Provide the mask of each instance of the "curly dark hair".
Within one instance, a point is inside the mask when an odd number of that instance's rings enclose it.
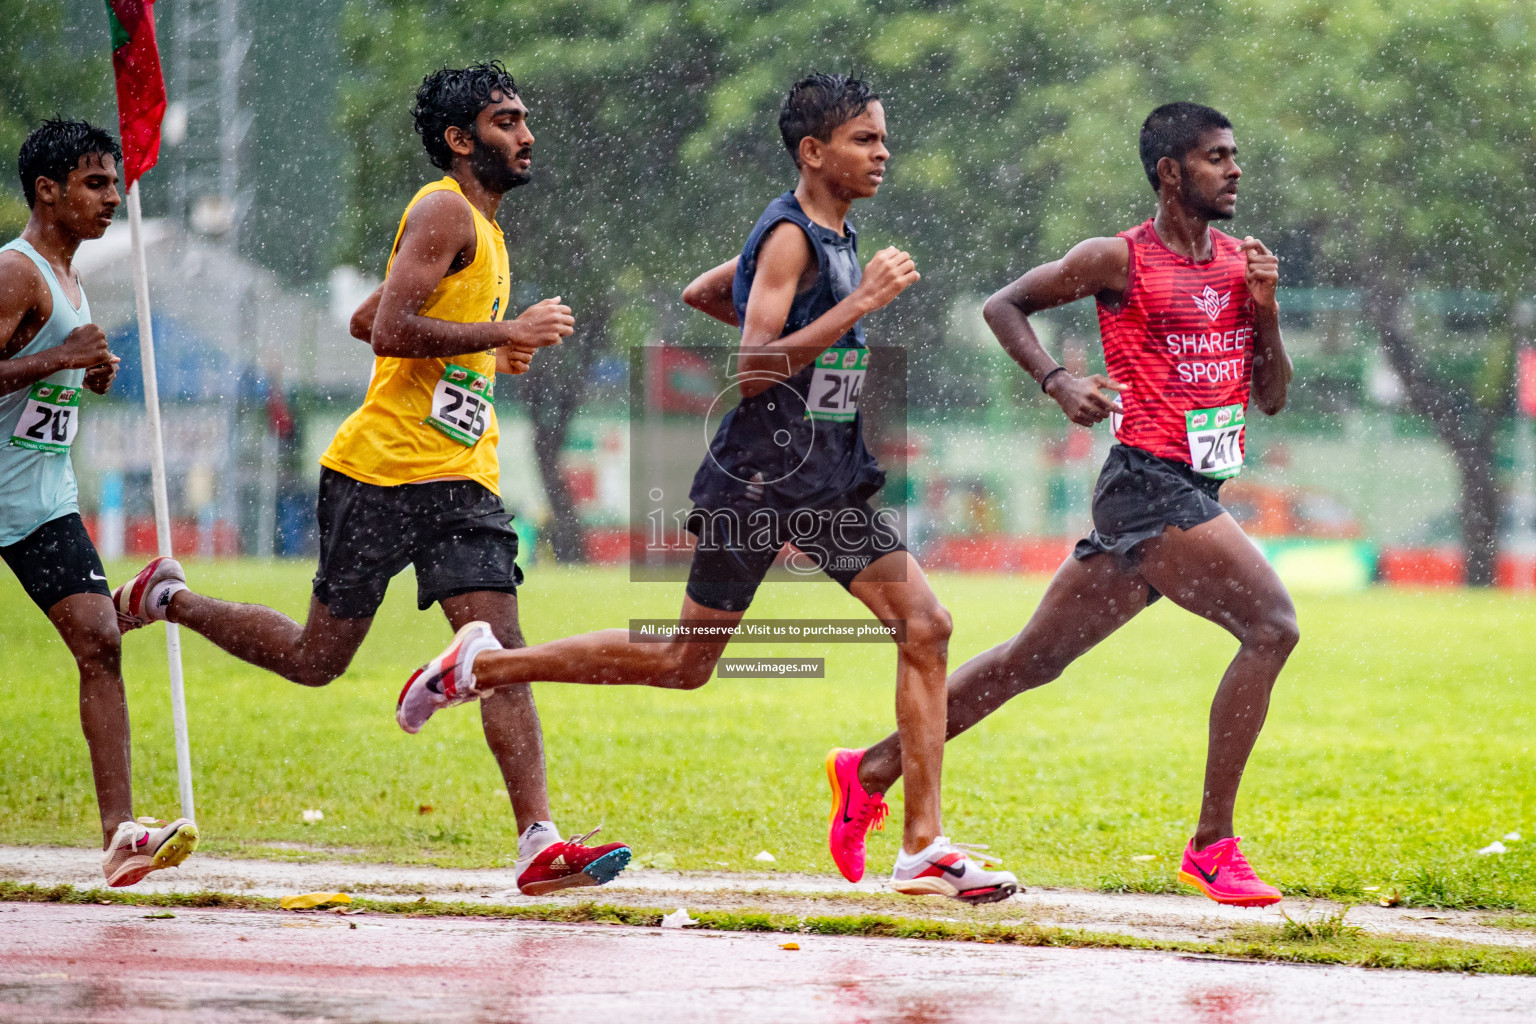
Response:
[[[121,164],[122,151],[118,142],[111,133],[82,120],[56,118],[45,121],[30,133],[21,146],[18,157],[18,171],[28,208],[35,206],[37,178],[42,176],[64,185],[70,172],[78,167],[82,157],[91,154],[109,155]]]
[[[444,137],[447,128],[453,125],[470,132],[478,114],[493,101],[493,94],[499,92],[505,97],[518,96],[518,89],[511,75],[500,61],[493,60],[461,68],[444,68],[426,76],[418,89],[412,109],[415,130],[420,135],[432,165],[445,171],[451,168],[453,154]]]
[[[1139,141],[1139,154],[1148,180],[1155,193],[1159,187],[1158,164],[1163,157],[1171,157],[1182,165],[1187,154],[1199,144],[1202,135],[1213,129],[1233,129],[1233,124],[1224,114],[1210,107],[1190,102],[1181,101],[1160,106],[1149,114],[1140,130]]]
[[[779,127],[784,144],[798,165],[798,151],[801,140],[809,136],[825,142],[830,140],[836,128],[858,116],[879,96],[867,83],[844,74],[829,74],[814,72],[794,83],[783,103],[779,117]]]

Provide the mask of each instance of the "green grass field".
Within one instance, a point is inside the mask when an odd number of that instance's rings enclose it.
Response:
[[[1280,684],[1238,807],[1239,830],[1258,869],[1291,893],[1367,900],[1396,891],[1408,903],[1536,909],[1536,600],[1499,593],[1378,591],[1298,600],[1303,640]],[[510,864],[516,840],[507,802],[472,708],[442,714],[415,738],[393,725],[393,700],[406,673],[439,650],[450,634],[439,612],[417,613],[410,575],[399,578],[351,672],[325,690],[302,689],[236,661],[185,632],[185,662],[200,819],[211,852],[485,866]],[[641,864],[688,869],[756,870],[755,853],[772,851],[778,870],[832,873],[824,845],[826,797],[821,761],[830,745],[866,745],[892,728],[893,651],[881,645],[752,646],[737,655],[826,655],[827,680],[717,680],[697,693],[540,686],[555,817],[567,833],[603,824],[605,837],[631,842]],[[946,830],[959,841],[989,843],[1024,884],[1168,890],[1197,811],[1209,696],[1236,642],[1163,601],[1073,667],[1060,682],[1020,698],[951,746],[946,761]],[[0,842],[90,845],[96,836],[95,802],[77,712],[75,672],[61,643],[7,573],[0,576],[0,735]],[[524,629],[532,641],[676,612],[681,585],[631,585],[623,573],[539,567],[522,592]],[[174,814],[176,787],[162,630],[154,626],[125,639],[139,813]],[[1017,631],[1038,599],[1042,581],[936,575],[934,585],[956,620],[952,665]],[[193,582],[210,594],[268,603],[295,615],[306,605],[311,564],[242,562],[193,565]],[[761,591],[754,618],[857,617],[863,610],[836,585],[770,584]],[[887,870],[900,833],[896,824],[871,839],[871,871]],[[1475,850],[1516,829],[1527,837],[1501,856],[1478,856]],[[323,809],[323,823],[303,824],[306,808]]]

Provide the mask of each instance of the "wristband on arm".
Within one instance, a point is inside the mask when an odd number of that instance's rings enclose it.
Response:
[[[1066,372],[1066,367],[1059,365],[1047,373],[1040,381],[1040,387],[1043,393],[1047,393],[1047,386],[1049,381],[1057,374],[1062,372]]]

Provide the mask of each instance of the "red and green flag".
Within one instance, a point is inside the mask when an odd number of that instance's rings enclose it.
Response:
[[[112,58],[118,101],[121,142],[124,153],[124,188],[129,187],[157,162],[160,144],[160,131],[166,107],[166,92],[157,48],[151,0],[106,0],[111,32]]]

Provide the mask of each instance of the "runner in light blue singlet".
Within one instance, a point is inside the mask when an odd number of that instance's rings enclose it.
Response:
[[[95,324],[73,263],[81,243],[104,236],[122,202],[118,165],[124,153],[113,135],[83,120],[51,119],[36,127],[22,144],[15,163],[30,217],[19,238],[0,248],[0,560],[51,623],[71,655],[79,677],[79,722],[87,746],[101,823],[103,877],[110,888],[134,885],[154,871],[180,865],[199,843],[196,824],[186,817],[163,823],[136,814],[132,788],[131,741],[118,616],[103,564],[80,513],[70,451],[78,436],[83,390],[105,396],[116,377],[118,362],[101,327]],[[49,659],[0,658],[0,684],[29,698],[57,680]],[[0,742],[0,774],[15,782],[35,774]]]
[[[28,406],[32,390],[25,388],[0,396],[0,480],[0,547],[21,541],[46,522],[77,511],[77,486],[70,455],[27,448],[15,443],[17,432],[29,426],[21,422],[23,410]],[[91,322],[90,307],[82,285],[78,310],[69,299],[48,262],[25,240],[18,238],[0,248],[0,252],[14,250],[27,255],[38,268],[51,291],[53,314],[32,340],[11,358],[35,354],[60,345],[75,328]],[[87,374],[83,368],[60,370],[41,382],[79,391]]]

